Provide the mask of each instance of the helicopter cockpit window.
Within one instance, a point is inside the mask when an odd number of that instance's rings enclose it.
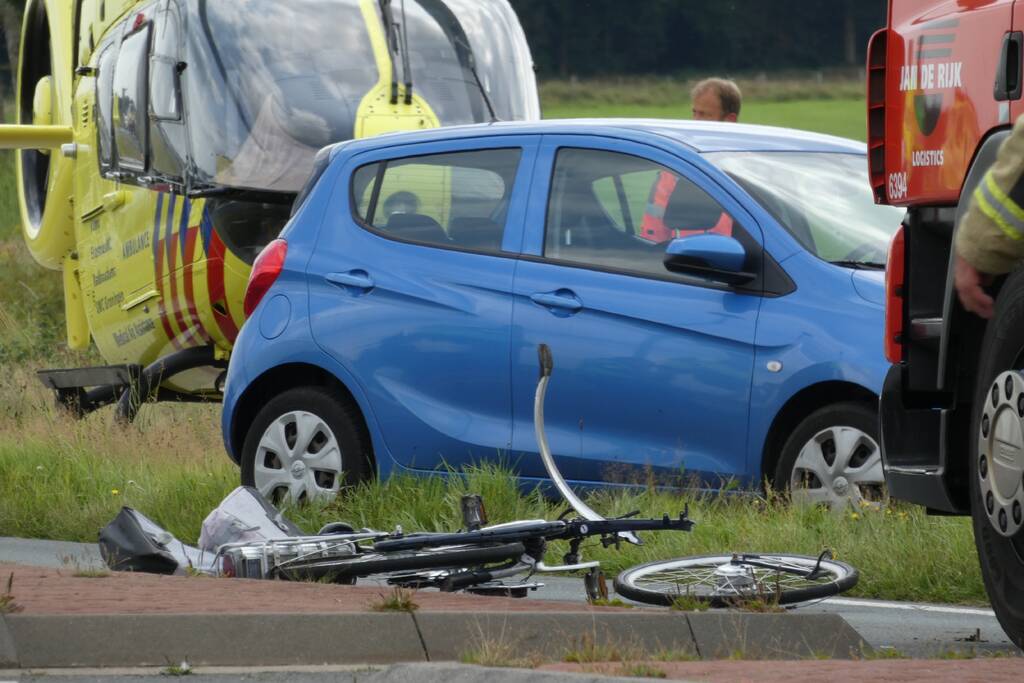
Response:
[[[159,120],[181,120],[180,76],[178,68],[179,60],[179,41],[178,20],[175,9],[161,11],[155,23],[152,55],[150,65],[150,101],[153,117]]]
[[[297,193],[308,178],[316,152],[325,145],[354,137],[357,120],[375,119],[374,131],[406,126],[411,119],[388,115],[386,100],[369,97],[383,75],[386,86],[393,75],[400,84],[408,81],[442,125],[539,118],[539,106],[529,50],[521,27],[508,0],[393,0],[386,12],[369,0],[192,0],[188,6],[185,55],[187,68],[181,76],[189,137],[189,184],[195,189],[224,186]],[[386,34],[392,38],[391,50],[375,55],[371,36],[382,37]]]
[[[184,65],[181,59],[180,9],[177,2],[166,2],[154,15],[153,23],[152,54],[150,58],[149,90],[150,110],[149,132],[150,174],[154,179],[176,183],[183,179],[187,144],[183,115],[181,81]]]
[[[111,107],[113,99],[113,92],[114,70],[117,54],[116,44],[109,44],[103,50],[98,60],[98,72],[96,82],[96,95],[95,110],[98,141],[98,156],[101,170],[105,171],[111,168],[113,157],[113,145]]]
[[[491,0],[412,0],[407,3],[393,3],[392,12],[396,21],[404,21],[408,35],[400,47],[408,49],[410,73],[405,76],[412,81],[414,90],[423,96],[437,115],[442,125],[464,124],[491,120],[531,120],[540,118],[531,59],[522,30],[508,3]]]
[[[210,185],[298,193],[309,176],[316,153],[325,145],[353,138],[356,113],[365,95],[379,79],[370,38],[359,0],[233,0],[229,2],[198,1],[188,19],[186,62],[188,66],[182,77],[187,113],[193,186]]]
[[[123,39],[113,79],[113,108],[114,134],[118,169],[124,171],[145,171],[147,162],[148,128],[147,80],[151,25],[147,23]]]

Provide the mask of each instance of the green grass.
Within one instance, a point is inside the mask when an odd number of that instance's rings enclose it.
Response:
[[[15,175],[14,152],[7,150],[0,150],[0,240],[5,240],[19,235],[20,227],[20,218],[17,197],[15,190]]]
[[[866,137],[864,86],[859,72],[779,74],[736,79],[745,96],[740,118],[744,123],[790,127],[862,140]],[[643,118],[690,119],[689,91],[696,79],[642,78],[577,81],[549,81],[540,85],[542,108],[545,118],[634,117]]]
[[[67,359],[62,282],[60,273],[43,268],[34,261],[20,236],[20,216],[15,189],[14,157],[11,151],[0,151],[0,368],[9,365],[31,365],[35,367]]]
[[[839,100],[810,100],[775,102],[754,101],[746,102],[741,113],[741,122],[746,123],[788,127],[841,136],[864,141],[866,137],[866,129],[864,101],[860,99],[843,99]],[[690,119],[689,100],[682,100],[677,103],[646,105],[642,104],[568,103],[544,107],[543,114],[545,118],[637,117],[642,118]]]
[[[13,572],[9,574],[6,583],[6,588],[3,593],[0,593],[0,615],[17,613],[24,609],[15,601],[15,597],[12,592],[13,586]]]
[[[627,677],[642,678],[656,678],[663,679],[667,677],[666,673],[657,667],[646,663],[626,664],[621,669],[620,674]]]
[[[370,606],[374,611],[381,612],[413,612],[419,609],[419,605],[414,600],[415,591],[396,586],[388,594],[380,594],[379,599]]]
[[[224,454],[217,435],[215,406],[147,406],[136,425],[125,429],[112,427],[110,416],[102,412],[77,423],[55,411],[41,391],[27,384],[18,401],[28,404],[20,417],[8,417],[0,425],[0,535],[90,541],[124,504],[139,509],[186,542],[196,542],[202,520],[238,482],[238,470]],[[596,543],[584,549],[586,558],[601,560],[610,577],[626,566],[669,557],[739,551],[788,552],[815,555],[826,547],[861,570],[861,581],[854,594],[869,597],[977,604],[985,601],[968,520],[926,517],[919,508],[894,507],[886,511],[865,510],[842,515],[743,496],[708,497],[640,489],[626,493],[599,492],[588,497],[591,505],[609,517],[637,510],[648,516],[675,515],[687,505],[698,524],[691,533],[648,533],[642,547],[602,548]],[[484,466],[461,477],[420,479],[403,476],[359,486],[332,504],[289,510],[288,515],[310,533],[329,521],[346,521],[356,527],[452,530],[460,527],[459,499],[466,492],[481,493],[492,521],[557,516],[563,509],[535,491],[523,494],[508,474],[496,466]],[[0,414],[10,414],[11,379],[0,385]],[[549,561],[559,561],[566,548],[554,543]]]

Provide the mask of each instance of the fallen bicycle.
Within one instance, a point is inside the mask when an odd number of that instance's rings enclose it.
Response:
[[[252,488],[238,487],[204,521],[198,548],[187,546],[139,512],[126,507],[100,534],[100,547],[106,562],[114,569],[168,573],[192,571],[245,578],[330,581],[350,584],[361,578],[376,577],[392,585],[521,597],[542,585],[531,581],[534,575],[555,572],[583,572],[586,595],[592,601],[608,596],[599,562],[582,560],[581,544],[594,536],[606,547],[627,543],[640,545],[639,531],[689,531],[694,526],[686,510],[676,517],[606,519],[586,505],[565,482],[550,451],[544,429],[544,397],[554,366],[548,347],[539,346],[540,372],[534,407],[535,434],[549,478],[577,516],[554,520],[521,520],[488,526],[480,496],[465,496],[462,501],[464,530],[453,533],[357,530],[344,523],[328,524],[317,535],[306,536]],[[616,592],[630,600],[657,605],[672,605],[684,598],[713,606],[729,606],[751,598],[782,606],[832,596],[856,585],[858,574],[853,567],[832,559],[826,550],[818,558],[797,555],[744,553],[662,560],[625,569],[614,581]],[[559,565],[544,564],[550,541],[567,541],[568,549]]]

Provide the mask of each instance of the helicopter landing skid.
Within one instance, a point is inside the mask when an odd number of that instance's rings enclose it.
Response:
[[[141,375],[142,365],[120,365],[65,369],[50,369],[37,371],[37,376],[44,385],[54,391],[57,404],[79,419],[102,407],[117,401],[125,390],[137,383],[137,378]]]
[[[44,370],[36,372],[42,383],[54,391],[58,405],[68,410],[76,417],[80,418],[106,405],[117,403],[116,416],[119,421],[129,423],[134,420],[142,403],[153,401],[204,402],[222,400],[221,387],[224,375],[223,371],[213,390],[194,394],[178,392],[161,387],[161,383],[182,372],[203,367],[225,369],[228,361],[217,358],[212,346],[186,348],[172,353],[145,367],[130,364],[69,369]]]

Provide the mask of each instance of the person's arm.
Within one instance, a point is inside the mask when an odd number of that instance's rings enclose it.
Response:
[[[958,228],[956,239],[955,285],[960,300],[965,309],[984,318],[990,318],[994,310],[994,301],[983,289],[993,276],[1008,273],[1024,258],[1024,117],[1021,117],[999,150],[995,163],[986,173],[972,195],[969,207]]]

